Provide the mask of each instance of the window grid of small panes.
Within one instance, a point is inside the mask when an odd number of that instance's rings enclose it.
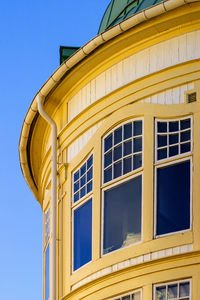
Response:
[[[49,238],[50,232],[50,210],[49,207],[45,213],[45,242],[46,244]]]
[[[142,120],[134,120],[114,129],[111,133],[107,134],[103,141],[103,148],[104,156],[103,165],[104,175],[103,182],[105,183],[130,172],[141,167],[142,165],[143,131],[143,124]]]
[[[112,299],[113,300],[139,300],[143,299],[141,297],[141,291],[137,291],[139,292],[135,292],[127,295],[122,296]]]
[[[154,300],[166,300],[170,299],[177,300],[191,300],[191,294],[190,289],[191,289],[189,280],[185,281],[183,281],[175,282],[167,284],[163,284],[155,287],[155,295]]]
[[[191,141],[192,133],[192,117],[184,118],[177,120],[171,120],[169,121],[157,119],[155,128],[156,132],[155,139],[155,149],[156,147],[155,156],[155,162],[175,156],[187,153],[192,151],[192,145]]]
[[[93,155],[91,155],[82,165],[80,168],[73,173],[73,201],[74,203],[81,199],[82,198],[87,194],[91,192],[93,188]]]

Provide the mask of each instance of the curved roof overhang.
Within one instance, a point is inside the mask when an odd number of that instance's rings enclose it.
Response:
[[[132,28],[141,23],[149,20],[153,18],[182,6],[195,2],[200,2],[200,0],[165,0],[165,1],[141,11],[138,13],[130,17],[111,28],[98,35],[82,47],[73,55],[60,66],[51,76],[41,88],[36,95],[33,100],[25,117],[22,128],[19,143],[19,150],[20,164],[24,178],[29,186],[34,195],[36,199],[40,202],[38,191],[38,187],[35,181],[32,173],[32,169],[30,159],[30,149],[32,134],[37,120],[39,115],[37,105],[37,101],[36,99],[38,95],[42,96],[45,102],[48,97],[64,79],[70,71],[102,45],[108,42],[112,39],[127,31]]]

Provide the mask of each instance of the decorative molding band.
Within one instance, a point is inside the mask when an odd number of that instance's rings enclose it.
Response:
[[[193,251],[193,246],[194,245],[190,244],[189,245],[185,245],[177,247],[162,250],[142,255],[138,257],[126,260],[101,270],[85,278],[72,286],[72,291],[92,281],[112,273],[129,267],[138,265],[144,263],[149,262],[154,260],[182,254],[187,253]]]

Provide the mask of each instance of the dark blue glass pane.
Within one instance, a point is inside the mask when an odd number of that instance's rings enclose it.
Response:
[[[171,121],[173,122],[169,122],[169,132],[172,132],[179,131],[179,122],[177,121]]]
[[[81,172],[80,176],[82,176],[86,171],[86,162],[81,168],[80,172]]]
[[[190,140],[191,137],[190,130],[189,131],[181,132],[181,142],[187,141]]]
[[[122,297],[121,300],[132,300],[132,296],[130,295],[129,295]]]
[[[84,184],[85,186],[86,180],[86,175],[84,175],[81,179],[81,188]]]
[[[79,169],[74,175],[74,181],[77,181],[79,178]]]
[[[48,244],[46,249],[45,256],[45,265],[46,263],[45,270],[45,300],[48,300],[49,298],[49,244]]]
[[[168,287],[168,295],[169,299],[177,299],[178,295],[178,285],[176,284],[170,284]]]
[[[74,193],[74,202],[78,201],[79,199],[79,193],[78,191],[75,195]]]
[[[87,161],[87,169],[88,169],[92,166],[93,162],[93,155],[91,155],[89,159]]]
[[[112,162],[112,150],[110,151],[104,155],[104,168],[111,164]]]
[[[83,198],[81,197],[85,196],[86,192],[86,187],[84,186],[80,191],[80,197]]]
[[[104,183],[108,182],[108,181],[112,180],[112,167],[110,167],[104,171]]]
[[[114,148],[114,161],[115,161],[121,158],[122,156],[122,144],[119,145]]]
[[[166,146],[167,144],[167,135],[158,135],[157,137],[157,141],[158,147]]]
[[[128,155],[132,153],[132,140],[128,140],[130,141],[124,142],[124,156]]]
[[[157,159],[159,160],[163,159],[167,157],[167,149],[165,148],[166,149],[161,149],[157,151]]]
[[[190,143],[184,143],[186,144],[181,144],[181,153],[191,152],[189,151],[191,151],[191,147]]]
[[[178,155],[178,146],[171,146],[173,147],[169,147],[169,157],[173,156]]]
[[[160,132],[167,132],[167,122],[158,122],[157,125],[157,131]]]
[[[141,120],[139,121],[134,121],[134,127],[133,134],[134,136],[141,135],[142,135],[142,121]]]
[[[178,143],[178,134],[170,134],[169,137],[169,142],[170,146],[171,144],[175,144]]]
[[[131,171],[132,171],[132,157],[127,157],[129,158],[125,158],[123,161],[123,174],[125,174]]]
[[[162,300],[166,300],[166,287],[164,286],[160,286],[162,287],[157,287],[156,290],[156,299]]]
[[[157,223],[156,234],[159,235],[170,233],[178,231],[185,230],[190,228],[190,161],[186,161],[157,169]]]
[[[91,190],[92,192],[92,184],[93,186],[92,181],[90,181],[87,185],[87,192],[88,194]]]
[[[93,176],[93,168],[91,168],[87,173],[87,182],[91,180]]]
[[[142,137],[138,138],[134,138],[133,143],[133,152],[136,153],[134,152],[138,152],[142,151]]]
[[[183,130],[191,127],[191,120],[189,119],[184,119],[186,120],[181,120],[181,130]]]
[[[181,283],[180,284],[179,291],[180,297],[182,297],[189,296],[190,294],[190,283],[188,282],[183,282]],[[188,297],[186,300],[189,299]]]
[[[129,124],[125,124],[124,127],[124,139],[128,139],[128,138],[132,137],[132,123],[127,123]]]
[[[79,190],[79,181],[75,183],[74,186],[74,193]]]
[[[119,128],[114,131],[114,144],[116,144],[122,141],[122,127]]]
[[[114,178],[116,178],[122,175],[122,164],[121,160],[119,161],[118,162],[114,164]]]
[[[76,270],[82,266],[90,261],[92,256],[92,200],[90,199],[84,204],[80,207],[75,210],[74,213],[74,270]]]
[[[134,170],[141,167],[142,165],[142,154],[137,154],[133,156],[133,168]]]
[[[105,137],[104,144],[104,152],[105,152],[112,147],[113,143],[112,138],[113,140],[112,134],[112,132],[106,139]]]
[[[134,178],[104,192],[104,215],[103,242],[103,253],[105,254],[120,248],[128,246],[137,242],[141,240],[141,209],[142,203],[141,199],[142,185],[142,176],[137,176],[139,177]]]

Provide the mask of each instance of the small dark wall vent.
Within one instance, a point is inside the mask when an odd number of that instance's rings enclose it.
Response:
[[[187,103],[191,103],[196,101],[197,99],[197,97],[196,92],[192,92],[194,93],[188,93],[187,96]]]

